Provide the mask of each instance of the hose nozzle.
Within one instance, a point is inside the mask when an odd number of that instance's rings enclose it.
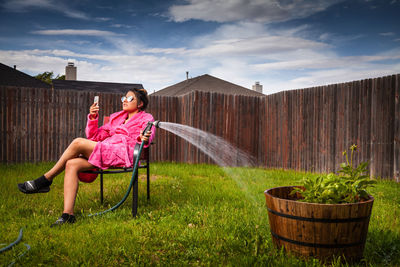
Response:
[[[157,128],[159,128],[160,121],[156,120],[158,121],[151,122],[151,121],[148,122],[146,127],[143,131],[144,135],[147,131],[149,131],[153,125]]]
[[[159,128],[160,121],[158,120],[155,121],[151,123],[157,128]]]

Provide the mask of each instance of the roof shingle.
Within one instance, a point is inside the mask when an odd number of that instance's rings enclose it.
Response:
[[[186,80],[171,86],[167,87],[152,94],[158,96],[179,96],[195,91],[213,92],[225,94],[241,95],[252,96],[264,96],[264,94],[257,92],[235,84],[226,81],[212,76],[207,74]]]
[[[140,84],[118,83],[104,82],[84,81],[62,80],[53,80],[53,88],[56,90],[71,90],[88,91],[101,92],[120,93],[125,94],[128,90],[133,88],[142,89],[144,85]]]
[[[0,85],[7,86],[29,87],[32,88],[51,88],[51,85],[48,84],[42,81],[22,72],[1,63],[0,64]]]

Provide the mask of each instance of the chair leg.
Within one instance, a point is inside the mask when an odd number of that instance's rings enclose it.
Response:
[[[103,173],[100,173],[100,196],[101,204],[103,204]]]
[[[150,174],[149,163],[148,161],[146,166],[147,176],[147,199],[149,202],[150,198]]]
[[[137,213],[138,203],[138,172],[136,172],[135,176],[135,180],[133,186],[133,190],[132,207],[132,216],[135,217],[136,217]]]

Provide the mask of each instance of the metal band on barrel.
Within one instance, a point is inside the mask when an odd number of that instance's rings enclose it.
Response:
[[[363,221],[367,219],[369,219],[370,216],[361,217],[355,218],[333,219],[317,218],[311,218],[296,216],[286,214],[282,213],[272,210],[269,208],[267,208],[269,212],[270,212],[273,214],[278,216],[296,220],[312,222],[331,223],[339,223],[356,222]]]
[[[278,239],[283,241],[297,245],[309,247],[320,248],[344,248],[348,247],[359,246],[364,244],[364,241],[356,242],[357,243],[339,244],[325,244],[311,243],[298,241],[286,238],[278,235],[272,231],[271,232],[272,236],[273,236]]]

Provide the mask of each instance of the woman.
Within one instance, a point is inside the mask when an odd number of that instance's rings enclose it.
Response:
[[[146,89],[134,89],[127,92],[126,96],[121,98],[123,105],[123,110],[110,115],[110,121],[102,127],[98,128],[98,116],[99,106],[95,102],[90,108],[86,130],[87,139],[83,138],[77,138],[73,140],[53,168],[40,177],[35,180],[27,181],[18,185],[19,190],[24,193],[28,194],[49,192],[53,179],[65,169],[64,184],[64,210],[61,216],[52,226],[75,222],[74,210],[74,206],[79,184],[78,172],[98,167],[96,168],[106,169],[110,167],[131,167],[133,164],[133,151],[136,143],[145,142],[145,147],[149,145],[154,136],[154,131],[149,131],[144,136],[142,132],[149,121],[155,121],[152,115],[144,111],[148,104],[148,99]]]

